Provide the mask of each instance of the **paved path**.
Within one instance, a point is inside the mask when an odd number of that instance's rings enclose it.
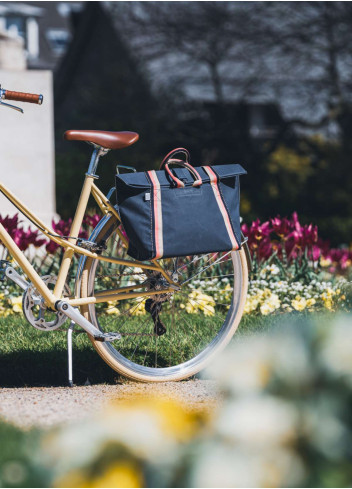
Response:
[[[100,385],[75,387],[5,388],[0,389],[0,418],[4,419],[22,427],[40,426],[47,427],[67,422],[71,420],[78,420],[101,409],[106,403],[113,399],[125,399],[135,395],[147,396],[151,394],[178,399],[191,409],[196,407],[211,408],[220,401],[215,382],[208,380],[191,380],[183,382],[174,382],[158,384],[126,383],[115,385]]]

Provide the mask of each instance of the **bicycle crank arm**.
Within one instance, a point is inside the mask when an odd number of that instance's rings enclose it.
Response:
[[[78,310],[66,302],[64,301],[58,301],[55,305],[56,309],[64,314],[72,320],[73,322],[81,327],[90,335],[97,341],[104,342],[108,342],[116,340],[121,339],[121,334],[114,332],[108,333],[104,333],[97,328],[83,316],[82,316]]]
[[[14,282],[20,287],[24,290],[27,290],[28,286],[30,285],[9,263],[5,261],[1,261],[0,266],[1,271],[1,275],[10,279]]]

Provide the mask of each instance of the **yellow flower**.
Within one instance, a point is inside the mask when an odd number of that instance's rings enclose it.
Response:
[[[261,305],[260,310],[262,315],[267,315],[274,311],[276,308],[272,303],[268,302],[263,302],[265,303]]]
[[[196,313],[201,310],[205,316],[211,316],[215,314],[215,306],[216,304],[214,298],[201,292],[200,290],[196,289],[191,292],[188,297],[188,302],[185,307],[188,314]]]
[[[135,488],[144,487],[143,478],[141,471],[136,465],[130,462],[123,462],[114,464],[109,467],[100,475],[92,480],[92,487],[109,488]]]
[[[248,295],[245,305],[244,309],[244,313],[250,313],[256,310],[260,302],[257,295],[252,296]]]
[[[321,295],[325,308],[332,311],[333,309],[333,297],[335,294],[335,293],[332,289],[328,287]]]
[[[321,258],[320,261],[320,265],[323,267],[327,267],[331,265],[332,261],[328,258]]]
[[[264,295],[265,299],[263,303],[260,307],[261,314],[263,315],[267,315],[275,311],[275,310],[280,308],[281,303],[277,294],[273,293],[268,289],[264,289]]]
[[[316,300],[313,298],[311,298],[306,301],[306,305],[307,307],[311,307],[316,304]]]
[[[98,475],[91,477],[85,472],[78,470],[73,470],[54,481],[54,487],[95,488],[135,488],[144,487],[143,477],[141,471],[135,463],[124,461],[119,463],[113,464],[107,467],[103,472]]]
[[[0,317],[6,317],[10,315],[12,310],[8,309],[10,308],[3,305],[0,305]]]
[[[79,488],[92,487],[91,482],[86,475],[82,472],[78,470],[73,470],[59,477],[54,481],[53,486],[59,488]]]
[[[18,312],[18,313],[22,312],[22,296],[17,296],[19,297],[11,297],[10,299],[12,307],[13,312]]]
[[[145,305],[146,299],[143,299],[141,302],[140,301],[136,307],[134,304],[130,311],[131,315],[136,316],[146,315]]]
[[[276,310],[280,308],[281,304],[279,297],[277,294],[271,292],[271,290],[267,288],[263,290],[259,290],[255,295],[248,295],[244,310],[244,313],[249,313],[255,311],[260,304],[260,311],[262,315],[267,315]]]
[[[105,412],[108,419],[117,417],[121,420],[130,418],[132,416],[136,415],[140,412],[149,417],[152,424],[156,418],[164,438],[170,438],[178,442],[185,442],[193,438],[203,426],[204,422],[210,420],[212,415],[206,411],[193,409],[191,410],[178,400],[171,400],[164,397],[154,396],[145,397],[142,393],[141,395],[136,395],[131,399],[112,401],[107,407]]]
[[[307,306],[307,302],[305,298],[298,296],[296,296],[296,299],[292,300],[291,303],[292,306],[295,310],[300,311],[304,310]]]
[[[119,309],[115,306],[111,307],[109,307],[106,309],[106,313],[110,315],[120,315],[121,313]],[[110,305],[110,302],[109,303]]]

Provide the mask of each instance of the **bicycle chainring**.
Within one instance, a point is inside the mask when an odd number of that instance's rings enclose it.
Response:
[[[26,319],[29,323],[37,329],[44,331],[52,331],[57,329],[65,323],[67,316],[61,312],[52,310],[47,307],[42,297],[33,284],[31,284],[23,294],[22,305],[23,312]],[[42,277],[41,277],[46,286],[55,286],[57,279],[57,277],[53,275],[47,275]],[[64,285],[64,297],[70,296],[70,290],[67,284]]]

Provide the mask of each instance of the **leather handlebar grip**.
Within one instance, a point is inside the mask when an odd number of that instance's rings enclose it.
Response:
[[[18,92],[6,90],[3,97],[4,99],[23,102],[33,103],[41,105],[43,102],[43,95],[33,94],[21,92]]]

